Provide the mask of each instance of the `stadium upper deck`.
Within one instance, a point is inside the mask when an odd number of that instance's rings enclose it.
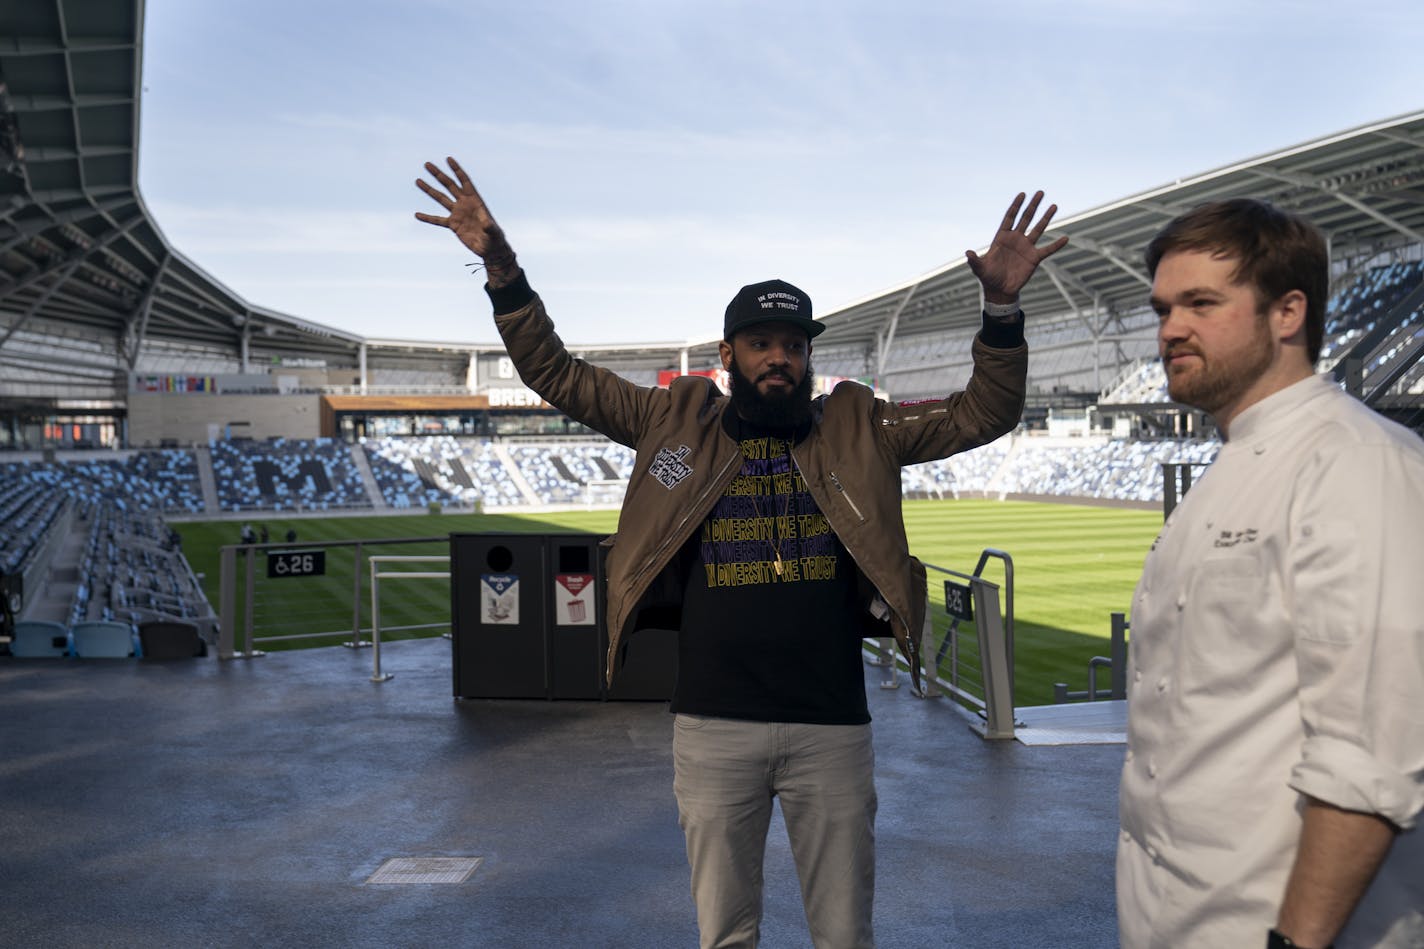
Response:
[[[95,3],[49,0],[0,9],[0,89],[0,304],[0,414],[83,399],[88,409],[123,417],[135,374],[266,374],[272,365],[326,369],[315,385],[327,391],[481,392],[507,378],[499,343],[429,342],[366,338],[248,302],[169,244],[136,188],[144,6],[141,0]],[[1053,232],[1073,239],[1025,292],[1024,307],[1033,313],[1031,383],[1039,393],[1098,393],[1152,352],[1152,321],[1143,304],[1148,282],[1139,259],[1146,239],[1170,217],[1199,202],[1227,195],[1255,195],[1304,213],[1326,230],[1340,277],[1403,247],[1424,245],[1424,111],[1381,121],[1197,174],[1057,222]],[[968,375],[967,342],[977,323],[978,287],[961,260],[843,306],[823,317],[829,328],[816,342],[820,373],[868,379],[899,399],[922,396],[956,386]],[[575,346],[579,353],[641,382],[654,382],[658,372],[714,364],[714,338],[674,345]]]

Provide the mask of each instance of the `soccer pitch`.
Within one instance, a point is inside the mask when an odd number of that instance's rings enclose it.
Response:
[[[1157,511],[1010,501],[906,501],[904,515],[912,553],[928,564],[968,573],[985,547],[999,548],[1012,555],[1015,573],[1015,661],[1017,705],[1050,704],[1053,682],[1066,682],[1075,692],[1086,688],[1089,659],[1107,654],[1111,612],[1128,612],[1131,595],[1146,552],[1162,523]],[[250,523],[266,525],[274,542],[284,537],[289,527],[297,531],[299,542],[400,539],[486,531],[547,532],[573,531],[612,532],[616,526],[616,510],[517,515],[428,515],[294,519],[254,516]],[[351,629],[354,563],[335,548],[328,554],[328,579],[318,584],[283,579],[258,584],[261,611],[297,631]],[[219,601],[219,549],[237,543],[241,522],[228,520],[176,524],[192,569],[204,575],[203,586],[215,608]],[[449,592],[444,581],[415,581],[388,600],[382,585],[382,627],[449,620]],[[940,631],[949,624],[942,603],[942,575],[930,572],[931,605]],[[438,542],[368,551],[389,554],[446,554],[447,544]],[[962,659],[974,660],[972,627],[961,625]],[[1004,579],[1001,562],[990,559],[984,575],[997,583]],[[289,645],[331,645],[349,636],[299,641]],[[286,643],[259,644],[262,649],[282,648]],[[364,622],[369,624],[369,608],[362,603]],[[1107,687],[1107,675],[1100,675],[1100,687]]]
[[[1053,682],[1065,682],[1073,692],[1087,689],[1089,659],[1108,655],[1112,612],[1130,613],[1131,598],[1146,552],[1162,525],[1161,511],[1029,502],[960,500],[905,502],[904,510],[911,551],[925,563],[965,573],[972,571],[983,549],[991,546],[1011,555],[1014,566],[1015,703],[1020,706],[1051,704]],[[936,615],[936,629],[942,631],[950,622],[943,609],[942,575],[929,571],[930,599]],[[1005,572],[999,560],[990,559],[983,572],[986,578],[1002,584]],[[961,648],[969,659],[977,653],[967,624],[961,624]],[[1099,673],[1098,688],[1108,688],[1106,671]]]

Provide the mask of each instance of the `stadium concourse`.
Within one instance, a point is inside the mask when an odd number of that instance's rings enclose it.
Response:
[[[450,701],[449,644],[436,638],[391,644],[384,661],[394,680],[371,684],[369,654],[335,648],[285,652],[249,662],[0,662],[0,712],[6,730],[0,834],[3,839],[4,945],[58,947],[445,946],[646,949],[697,944],[685,853],[672,793],[671,718],[661,702]],[[921,701],[866,683],[875,729],[878,793],[877,944],[888,949],[1110,946],[1116,942],[1112,877],[1120,744],[1043,747],[981,741],[941,699]],[[785,833],[772,833],[767,852],[764,944],[769,947],[809,946]]]
[[[460,510],[522,510],[617,505],[633,456],[559,415],[520,384],[500,344],[368,338],[246,301],[169,243],[137,190],[143,3],[51,1],[4,6],[0,30],[0,452],[0,591],[35,635],[0,662],[0,711],[7,733],[0,829],[5,842],[6,943],[57,945],[684,945],[692,940],[691,908],[670,788],[669,717],[657,703],[450,701],[450,648],[440,639],[394,644],[387,655],[397,680],[372,684],[360,652],[317,648],[235,663],[194,656],[214,634],[215,615],[172,527],[181,520]],[[1252,195],[1306,215],[1326,232],[1333,261],[1327,339],[1319,368],[1375,409],[1419,429],[1424,415],[1424,112],[1389,118],[1216,168],[1056,221],[1049,236],[1071,238],[1024,293],[1032,361],[1024,426],[994,445],[903,473],[906,497],[1031,497],[1150,507],[1163,503],[1165,465],[1208,465],[1218,447],[1206,419],[1166,398],[1141,251],[1158,227],[1187,208],[1218,197]],[[1118,745],[1092,742],[1062,747],[980,741],[946,700],[917,701],[871,683],[884,856],[877,902],[882,946],[1110,944]],[[960,260],[826,312],[815,355],[825,385],[851,380],[906,401],[961,387],[980,310],[976,280]],[[637,383],[656,385],[679,373],[717,374],[716,339],[571,347]],[[794,946],[803,924],[783,841],[772,839],[767,942]],[[36,654],[187,655],[182,663],[24,660]],[[385,858],[410,858],[416,866],[382,877]]]

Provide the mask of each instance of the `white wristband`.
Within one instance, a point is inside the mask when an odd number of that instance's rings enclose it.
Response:
[[[1019,301],[1008,304],[998,304],[986,301],[984,305],[984,311],[990,318],[1002,319],[1014,316],[1019,313],[1020,309]]]

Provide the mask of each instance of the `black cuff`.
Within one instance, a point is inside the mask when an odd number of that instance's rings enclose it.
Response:
[[[503,287],[495,288],[486,283],[484,288],[491,300],[495,315],[512,313],[528,305],[533,300],[535,295],[527,280],[525,273],[521,268],[515,280]]]
[[[1273,928],[1268,932],[1267,949],[1301,949],[1291,939]],[[1333,949],[1333,943],[1332,946],[1327,946],[1326,949]]]
[[[984,314],[979,338],[987,346],[1000,349],[1013,349],[1025,344],[1024,330],[1025,321],[1023,311],[1019,310],[1015,317],[1007,319],[996,319]]]

